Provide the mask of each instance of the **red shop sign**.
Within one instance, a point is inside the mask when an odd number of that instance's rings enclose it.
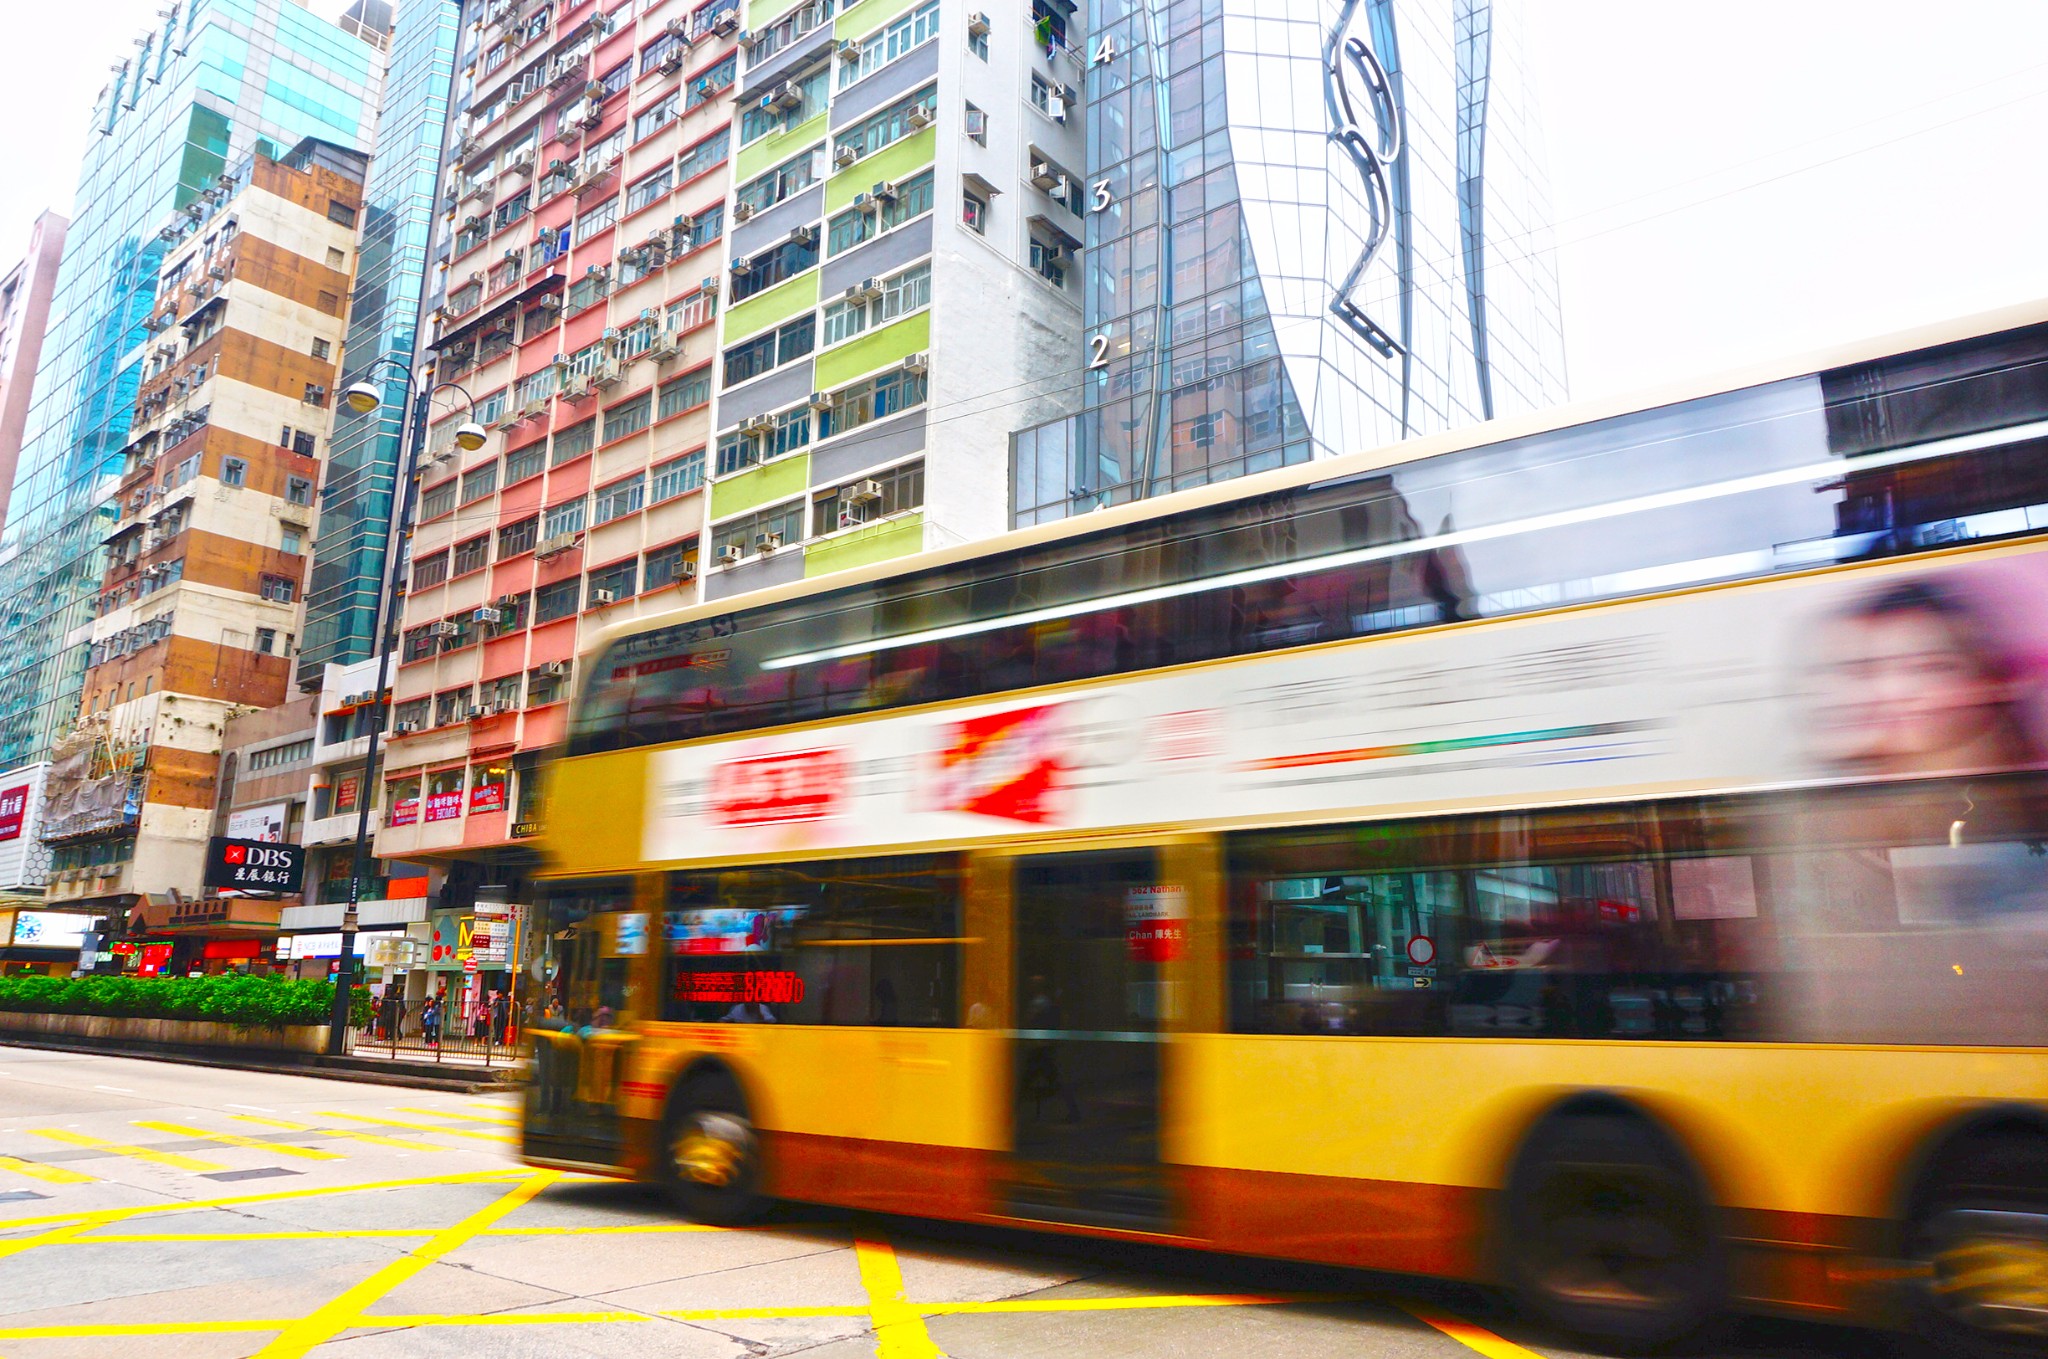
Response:
[[[470,798],[470,809],[471,813],[502,812],[506,807],[506,784],[502,781],[490,782],[479,782],[472,787]]]
[[[29,785],[18,785],[0,791],[0,841],[7,841],[19,838],[24,828]]]
[[[424,819],[427,823],[460,818],[462,811],[462,793],[455,792],[431,793],[426,797]]]

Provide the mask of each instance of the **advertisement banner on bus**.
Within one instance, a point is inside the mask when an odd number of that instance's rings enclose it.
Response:
[[[996,841],[1023,833],[1412,814],[1415,809],[1647,795],[1676,786],[1714,790],[2048,766],[2048,552],[1984,553],[1933,568],[1910,563],[1716,589],[1502,623],[1434,629],[1076,687],[1061,693],[880,718],[822,731],[699,742],[653,753],[644,852],[654,862],[885,844]],[[1741,911],[1747,891],[1735,881],[1707,883],[1708,911]]]

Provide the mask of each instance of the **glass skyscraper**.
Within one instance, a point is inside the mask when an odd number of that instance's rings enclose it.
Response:
[[[179,237],[187,214],[227,167],[256,151],[278,157],[307,136],[368,150],[383,56],[377,49],[291,0],[188,0],[166,6],[157,28],[139,37],[93,109],[93,135],[85,157],[0,553],[0,768],[40,759],[77,713],[95,593],[102,574],[101,534],[112,524],[111,490],[121,466],[144,351],[156,313],[155,284],[161,257]]]
[[[1090,0],[1085,69],[1088,174],[1081,415],[1018,433],[1013,446],[1012,517],[1020,525],[1326,455],[1342,454],[1563,400],[1564,362],[1540,155],[1512,0]]]
[[[323,487],[319,532],[313,554],[298,670],[301,686],[318,687],[325,664],[350,664],[373,656],[375,605],[385,577],[397,464],[407,406],[402,371],[382,359],[413,363],[420,316],[421,288],[432,234],[460,17],[458,0],[410,0],[398,10],[377,130],[378,151],[366,190],[366,215],[345,355],[344,387],[369,378],[385,386],[386,403],[367,417],[338,406]]]

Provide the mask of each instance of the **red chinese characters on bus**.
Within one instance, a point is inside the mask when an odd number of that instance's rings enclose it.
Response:
[[[727,760],[713,768],[710,801],[718,820],[728,826],[762,826],[820,820],[837,813],[845,796],[848,767],[844,752],[835,748],[818,748]]]
[[[719,1004],[750,1003],[794,1006],[802,1001],[805,989],[803,979],[793,971],[682,971],[675,975],[674,999],[683,1002]]]
[[[1042,705],[977,716],[948,726],[948,743],[938,751],[936,793],[943,810],[967,812],[1039,825],[1058,818],[1067,772],[1059,705]]]

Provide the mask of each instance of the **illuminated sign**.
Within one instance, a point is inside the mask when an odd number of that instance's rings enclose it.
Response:
[[[678,972],[675,981],[674,998],[680,1002],[722,1004],[746,1003],[792,1005],[802,1002],[805,990],[803,979],[791,971],[759,971],[755,972]]]
[[[27,804],[30,790],[29,785],[17,785],[0,791],[0,841],[17,840],[21,835],[25,825]]]
[[[29,911],[19,911],[15,918],[12,943],[14,947],[76,950],[82,948],[91,917],[79,914]]]
[[[214,836],[209,842],[204,886],[283,893],[297,892],[302,888],[304,852],[301,846]]]

